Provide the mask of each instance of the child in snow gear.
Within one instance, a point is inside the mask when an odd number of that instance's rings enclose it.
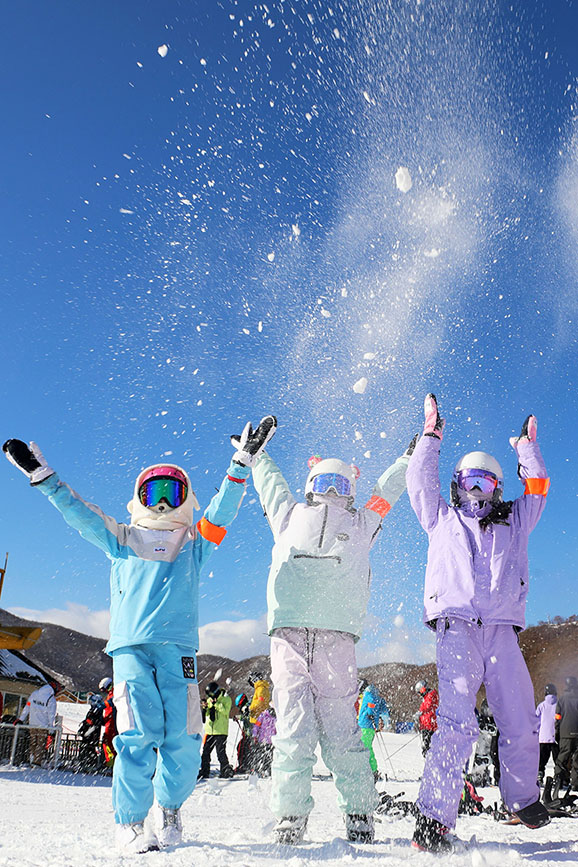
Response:
[[[569,782],[571,789],[578,790],[578,680],[575,676],[566,677],[564,693],[558,697],[555,715],[556,738],[559,743],[559,751],[555,766],[555,774],[552,795],[553,800],[557,799],[561,785]]]
[[[270,777],[273,755],[273,747],[272,740],[276,732],[276,715],[273,707],[269,706],[269,708],[261,713],[257,719],[252,731],[253,741],[252,764],[252,770],[261,777]]]
[[[35,444],[10,439],[2,447],[8,459],[19,468],[61,513],[66,521],[112,560],[110,639],[106,649],[113,659],[114,701],[117,713],[116,758],[113,775],[113,800],[119,849],[126,854],[144,851],[157,843],[145,839],[143,824],[155,797],[161,808],[177,812],[194,788],[199,767],[202,728],[196,667],[198,640],[198,585],[200,571],[225,535],[240,506],[252,461],[276,430],[274,417],[267,417],[254,433],[249,423],[245,428],[242,447],[235,453],[219,492],[214,496],[201,520],[194,524],[193,510],[199,507],[187,473],[177,465],[162,463],[147,468],[138,475],[129,507],[131,525],[121,524],[84,500],[58,477]],[[157,826],[158,843],[175,842],[176,832],[166,835],[163,823]],[[176,816],[172,828],[180,827]]]
[[[270,685],[262,673],[253,671],[248,675],[248,683],[254,690],[249,709],[250,721],[254,726],[259,715],[269,707],[270,701]]]
[[[545,687],[545,699],[536,707],[536,715],[540,721],[539,736],[540,752],[539,761],[538,784],[543,785],[546,768],[550,755],[555,765],[559,751],[559,746],[556,740],[556,719],[557,689],[555,684],[549,682]]]
[[[421,698],[421,703],[418,711],[416,715],[417,719],[417,728],[420,735],[422,756],[426,755],[430,747],[432,737],[437,728],[437,719],[436,714],[439,703],[439,698],[437,690],[428,686],[427,682],[422,680],[417,682],[415,686],[415,691]]]
[[[245,693],[240,693],[235,700],[235,705],[237,709],[237,715],[235,720],[240,729],[241,735],[237,747],[237,765],[235,769],[235,774],[243,774],[251,772],[253,734],[253,727],[250,722],[249,713],[249,701]]]
[[[436,848],[437,837],[421,833],[432,821],[446,828],[454,828],[463,782],[463,768],[479,732],[473,708],[479,687],[483,681],[500,734],[501,794],[508,809],[530,828],[548,823],[548,813],[539,801],[537,724],[534,708],[532,683],[518,644],[517,634],[525,625],[524,614],[528,583],[527,542],[542,513],[549,482],[536,437],[536,418],[528,415],[519,437],[510,440],[518,461],[518,475],[525,485],[524,495],[512,502],[502,502],[503,475],[497,460],[481,452],[470,453],[458,462],[452,479],[450,505],[441,497],[438,464],[444,421],[440,416],[434,394],[426,396],[424,433],[411,456],[407,477],[409,500],[429,539],[424,600],[424,621],[437,632],[437,662],[440,698],[437,729],[428,752],[417,804],[424,821],[418,823],[414,843],[419,848]]]
[[[361,741],[354,708],[357,695],[355,642],[359,639],[369,596],[371,575],[369,554],[381,527],[382,520],[405,490],[405,475],[411,447],[381,476],[369,501],[359,511],[353,507],[359,470],[339,460],[312,458],[305,486],[305,502],[297,502],[277,465],[265,452],[253,468],[253,481],[275,539],[267,589],[272,675],[277,722],[272,771],[272,810],[279,820],[276,830],[277,841],[295,842],[302,838],[313,801],[310,791],[316,744],[320,741],[323,758],[334,778],[342,811],[347,815],[347,835],[356,840],[373,838],[372,814],[378,802],[367,753]]]
[[[364,745],[369,751],[369,762],[376,783],[379,778],[378,765],[373,748],[373,743],[376,733],[380,732],[389,725],[390,719],[389,709],[385,700],[380,694],[376,686],[372,684],[368,684],[362,694],[358,718],[358,723],[361,730],[361,738]]]
[[[201,759],[200,778],[208,778],[210,774],[210,759],[212,751],[216,748],[217,755],[220,765],[220,777],[229,778],[233,776],[234,772],[228,760],[226,749],[226,745],[228,734],[230,711],[232,706],[232,700],[216,681],[211,681],[205,689],[206,697],[203,703],[205,719],[205,739]]]

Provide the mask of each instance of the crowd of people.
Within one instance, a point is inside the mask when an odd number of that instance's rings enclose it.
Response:
[[[237,513],[250,474],[274,540],[266,596],[274,709],[255,678],[253,701],[238,695],[245,766],[271,770],[271,808],[278,821],[273,832],[279,844],[296,844],[303,839],[313,805],[311,779],[317,745],[336,785],[348,840],[366,843],[374,839],[374,813],[379,801],[375,785],[376,763],[371,747],[387,717],[375,694],[364,690],[357,719],[358,686],[355,644],[361,636],[371,588],[370,555],[384,520],[407,488],[411,506],[429,541],[424,594],[424,622],[436,634],[437,691],[420,682],[418,722],[425,758],[412,845],[421,851],[450,852],[467,762],[479,734],[476,699],[482,683],[499,733],[500,787],[505,810],[530,829],[550,821],[538,787],[540,751],[533,687],[518,643],[528,590],[528,538],[543,513],[549,481],[538,443],[536,417],[528,415],[518,436],[510,440],[524,492],[514,501],[503,501],[504,472],[496,459],[480,450],[463,455],[455,465],[448,500],[442,496],[438,465],[445,424],[433,393],[425,398],[423,429],[380,476],[364,506],[354,506],[360,469],[341,460],[312,456],[302,498],[297,498],[266,448],[278,427],[274,415],[263,418],[255,431],[248,422],[241,435],[232,438],[234,453],[223,482],[199,521],[193,519],[199,506],[187,472],[175,464],[154,464],[138,474],[129,506],[131,525],[122,524],[84,500],[58,477],[35,444],[9,439],[3,447],[7,457],[86,539],[100,548],[111,560],[111,635],[107,648],[113,660],[116,725],[113,798],[119,850],[131,854],[178,843],[182,834],[180,807],[209,768],[212,749],[216,748],[222,777],[234,773],[225,749],[232,700],[217,681],[208,684],[201,708],[196,657],[198,646],[198,582],[201,569],[224,538]],[[573,694],[569,688],[557,702],[560,746],[557,762],[559,780],[578,737],[566,709]],[[145,835],[144,820],[153,809],[156,832],[153,841]],[[577,782],[578,766],[573,763],[571,784]]]

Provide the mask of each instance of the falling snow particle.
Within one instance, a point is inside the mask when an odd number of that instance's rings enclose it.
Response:
[[[368,385],[368,381],[366,377],[362,377],[354,383],[353,387],[353,391],[358,394],[364,394]]]
[[[399,190],[404,193],[408,192],[412,186],[412,179],[410,173],[408,169],[404,167],[399,167],[395,174],[395,179],[396,185]]]
[[[168,46],[165,44],[161,44],[163,45],[158,46],[157,51],[159,55],[163,58],[167,56],[168,50]]]
[[[365,352],[363,356],[364,360],[374,360],[375,358],[375,353],[371,352]]]
[[[364,452],[364,457],[368,459],[371,457],[371,452],[370,450],[366,450],[368,451]]]
[[[433,248],[429,250],[424,250],[424,256],[427,258],[437,258],[440,254],[440,250],[436,248]]]
[[[348,296],[348,292],[346,287],[342,287],[341,290],[341,295],[344,299],[345,298]]]
[[[321,310],[321,315],[325,318],[330,318],[331,316],[331,312],[328,310],[322,307]]]
[[[200,63],[202,66],[206,66],[207,64],[207,63],[206,59],[202,58],[200,59]]]
[[[118,211],[122,214],[130,215],[134,214],[134,211],[129,209],[123,208],[121,207]]]
[[[301,233],[301,231],[298,225],[293,223],[292,228],[292,233],[294,237],[299,237]]]
[[[271,262],[273,262],[275,258],[275,254],[274,252],[270,252],[267,256],[268,260]]]

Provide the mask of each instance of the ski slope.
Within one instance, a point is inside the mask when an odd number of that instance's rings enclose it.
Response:
[[[57,772],[0,766],[0,867],[103,867],[141,860],[148,867],[234,867],[263,867],[285,861],[292,867],[351,865],[398,867],[409,864],[440,864],[440,859],[413,851],[409,844],[413,829],[413,820],[383,818],[376,826],[376,843],[370,847],[346,842],[341,815],[337,807],[335,789],[321,760],[315,768],[318,778],[313,781],[314,806],[304,844],[296,848],[278,847],[270,841],[274,820],[268,808],[270,781],[245,779],[221,780],[215,777],[200,784],[183,808],[184,842],[178,849],[124,858],[115,856],[110,779]],[[456,833],[465,841],[476,835],[477,843],[469,851],[444,859],[457,867],[503,867],[530,864],[543,866],[578,863],[578,821],[571,819],[557,819],[544,829],[532,832],[519,826],[498,825],[490,816],[459,818]],[[403,790],[412,800],[417,792],[422,763],[418,740],[411,735],[385,734],[375,747],[381,771],[388,774],[388,782],[380,782],[377,787],[392,794]],[[497,789],[481,789],[487,804],[498,799]],[[231,725],[228,755],[233,752],[237,726]]]

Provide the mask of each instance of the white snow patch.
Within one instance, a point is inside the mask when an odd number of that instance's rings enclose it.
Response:
[[[165,44],[161,44],[163,45],[158,46],[157,51],[161,58],[163,58],[167,56],[168,50],[168,46]]]
[[[364,394],[368,385],[368,381],[366,377],[362,377],[354,383],[353,387],[353,391],[358,394]]]
[[[407,193],[411,189],[413,184],[410,172],[406,167],[399,167],[395,174],[395,180],[397,188],[403,193]]]

